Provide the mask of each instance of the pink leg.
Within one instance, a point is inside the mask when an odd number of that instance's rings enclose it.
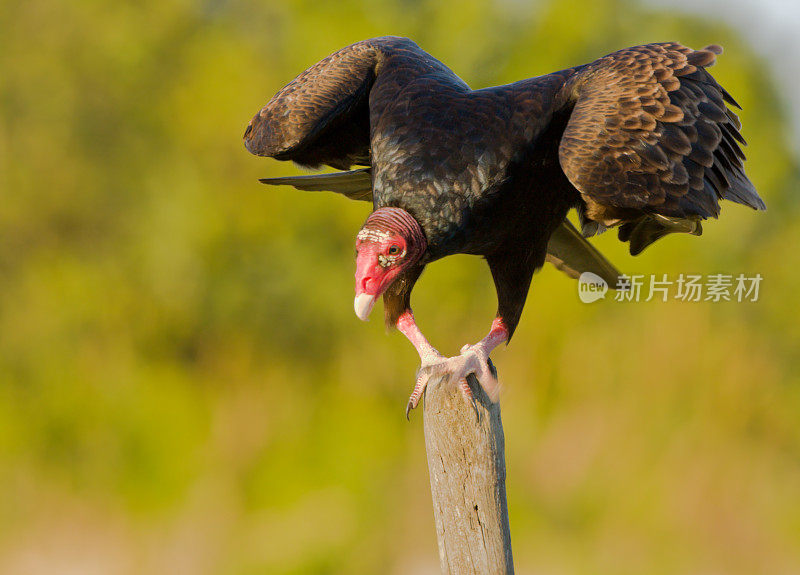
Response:
[[[427,340],[417,325],[412,310],[408,309],[398,318],[397,325],[398,329],[405,335],[415,348],[423,362],[427,359],[440,359],[442,356]]]
[[[494,319],[489,333],[479,342],[471,346],[466,344],[461,350],[462,353],[470,349],[480,348],[483,353],[488,356],[498,345],[508,341],[509,332],[502,318],[498,316]]]
[[[425,367],[436,363],[444,359],[444,358],[428,341],[422,333],[415,321],[412,311],[408,308],[399,318],[397,324],[398,329],[406,336],[418,352],[421,362],[421,369],[419,373],[413,390],[408,402],[406,409],[406,414],[407,420],[411,410],[416,408],[420,400],[428,379],[421,370]]]
[[[465,374],[473,373],[492,401],[496,401],[499,393],[499,388],[496,377],[489,364],[489,356],[496,347],[503,343],[508,341],[509,333],[502,318],[498,316],[494,319],[489,333],[484,338],[474,345],[466,345],[461,348],[461,356],[467,359],[464,370],[474,366],[476,368],[469,371]],[[460,382],[463,388],[469,389],[465,377]]]

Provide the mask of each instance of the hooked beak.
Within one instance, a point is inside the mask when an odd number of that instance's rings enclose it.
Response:
[[[354,310],[357,317],[363,321],[367,321],[371,311],[378,296],[365,293],[360,293],[355,296],[354,305]]]

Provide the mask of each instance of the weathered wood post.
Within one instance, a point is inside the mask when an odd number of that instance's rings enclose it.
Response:
[[[457,385],[447,382],[446,378],[432,378],[427,385],[424,397],[424,429],[441,568],[444,575],[509,575],[514,574],[505,484],[506,475],[503,432],[499,403],[493,404],[472,374],[468,379],[475,401],[475,407],[466,401]]]

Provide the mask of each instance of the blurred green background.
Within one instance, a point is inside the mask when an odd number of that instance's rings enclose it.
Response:
[[[765,62],[730,28],[621,0],[566,0],[558,2],[398,1],[76,1],[4,1],[0,30],[0,572],[7,574],[217,574],[438,573],[438,564],[420,412],[408,424],[402,415],[418,361],[410,344],[397,332],[388,337],[380,320],[362,324],[352,314],[353,241],[369,207],[334,196],[265,188],[256,178],[297,173],[293,166],[250,156],[240,142],[246,123],[274,92],[305,68],[345,44],[384,33],[410,36],[476,88],[555,71],[633,44],[674,39],[697,48],[716,41],[727,49],[712,72],[742,104],[749,174],[770,208],[762,214],[728,203],[702,238],[672,236],[633,259],[611,233],[594,241],[627,273],[760,273],[764,278],[758,303],[579,303],[575,284],[548,266],[537,276],[514,343],[494,355],[502,378],[511,522],[517,571],[522,574],[795,574],[800,572],[800,329],[797,299],[800,289],[797,162],[787,150],[786,107],[778,98]],[[488,270],[477,258],[453,257],[432,266],[414,292],[417,317],[434,345],[451,354],[485,334],[497,303]]]

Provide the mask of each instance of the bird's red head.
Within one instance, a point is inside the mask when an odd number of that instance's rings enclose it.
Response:
[[[355,281],[355,296],[354,306],[356,315],[361,319],[366,321],[378,296],[382,295],[404,270],[418,261],[425,251],[427,244],[422,229],[416,220],[407,212],[399,208],[380,208],[371,214],[357,235],[356,244],[357,251]]]

